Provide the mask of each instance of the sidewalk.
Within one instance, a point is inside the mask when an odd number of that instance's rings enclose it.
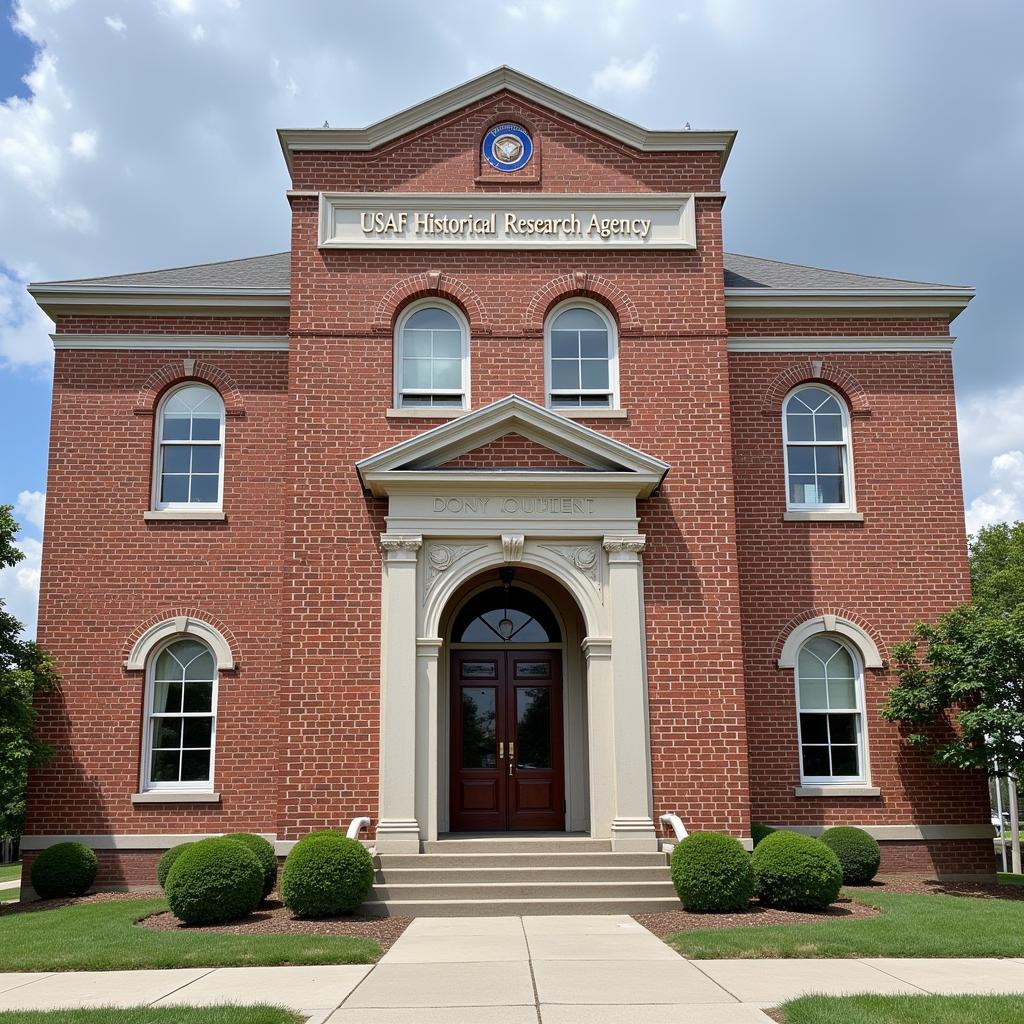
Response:
[[[627,916],[416,919],[376,966],[281,967],[18,974],[0,974],[0,1009],[45,1009],[70,1006],[205,1005],[221,1002],[278,1004],[307,1014],[315,1024],[538,1024],[608,1024],[661,1024],[678,1010],[689,1024],[744,1024],[770,1021],[760,1010],[807,992],[842,995],[854,993],[979,994],[1024,992],[1024,959],[887,959],[687,961]]]

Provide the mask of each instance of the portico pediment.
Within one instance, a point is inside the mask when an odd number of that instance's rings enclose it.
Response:
[[[356,468],[363,486],[378,498],[400,492],[500,488],[516,484],[558,484],[560,491],[608,491],[635,497],[648,497],[658,486],[670,467],[667,463],[525,399],[513,394],[464,416],[451,420],[358,462]],[[512,433],[563,457],[564,465],[553,467],[478,468],[471,465],[461,466],[455,460]]]

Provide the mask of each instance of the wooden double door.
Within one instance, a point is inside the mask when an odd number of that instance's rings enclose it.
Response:
[[[450,829],[456,831],[565,830],[561,654],[556,650],[473,650],[451,651]]]

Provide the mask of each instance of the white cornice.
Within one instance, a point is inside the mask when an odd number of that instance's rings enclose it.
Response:
[[[949,352],[952,348],[956,337],[947,336],[896,337],[744,337],[727,339],[728,352],[745,353],[798,352]]]
[[[362,129],[279,129],[278,135],[286,161],[291,171],[293,153],[299,151],[365,151],[375,148],[503,90],[507,90],[640,151],[667,152],[685,152],[716,151],[722,154],[721,161],[723,168],[737,134],[733,131],[679,131],[649,130],[508,67],[502,66]]]
[[[145,335],[51,334],[54,350],[193,350],[288,351],[289,344],[287,336],[217,335],[149,334]]]
[[[882,310],[893,311],[921,310],[933,315],[937,312],[944,312],[954,317],[965,308],[974,295],[974,288],[924,288],[844,289],[789,289],[762,287],[749,288],[725,287],[725,311],[732,314],[754,311],[770,314],[797,312],[805,315],[819,310],[832,312],[843,310],[858,315]]]
[[[131,285],[92,285],[47,283],[29,285],[28,290],[42,310],[51,317],[76,313],[99,314],[127,309],[135,313],[198,310],[208,313],[223,312],[245,316],[272,315],[286,315],[290,304],[290,292],[286,289],[251,288],[247,289],[227,289],[212,287],[191,287],[187,288]]]

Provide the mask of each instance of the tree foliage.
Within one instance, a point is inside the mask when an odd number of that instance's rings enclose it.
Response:
[[[25,792],[28,769],[42,765],[52,754],[51,748],[33,737],[34,708],[33,699],[36,694],[50,691],[57,686],[57,677],[50,658],[33,642],[21,638],[21,623],[6,611],[0,599],[0,835],[20,835],[25,808]],[[13,567],[25,556],[13,543],[18,530],[11,506],[0,506],[0,568]]]
[[[1000,772],[1024,773],[1024,522],[983,528],[972,540],[970,551],[972,601],[939,617],[935,624],[919,623],[912,632],[912,640],[893,646],[893,658],[898,684],[891,692],[882,716],[903,726],[906,743],[930,751],[936,763],[965,770],[982,769],[991,775],[997,762]]]

